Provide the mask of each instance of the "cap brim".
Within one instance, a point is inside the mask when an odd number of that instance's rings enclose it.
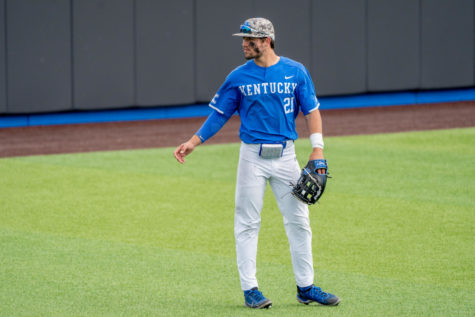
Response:
[[[232,34],[232,36],[244,37],[259,38],[263,38],[267,36],[261,36],[253,34],[245,33],[234,33],[236,34]]]
[[[245,33],[234,33],[236,34],[232,34],[232,36],[244,37],[255,38],[270,38],[274,41],[276,39],[271,36],[265,36],[253,34]]]

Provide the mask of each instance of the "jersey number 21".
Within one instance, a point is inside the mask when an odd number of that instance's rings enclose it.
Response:
[[[284,98],[284,109],[286,114],[293,113],[294,109],[294,97],[286,97],[288,98]]]

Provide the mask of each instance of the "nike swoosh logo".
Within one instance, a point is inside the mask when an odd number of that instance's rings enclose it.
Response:
[[[295,76],[293,75],[291,76],[284,76],[286,80],[289,79],[293,78]]]

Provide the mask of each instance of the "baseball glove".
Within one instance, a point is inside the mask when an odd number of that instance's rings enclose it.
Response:
[[[296,185],[293,186],[292,193],[294,196],[303,202],[310,205],[316,203],[322,195],[325,188],[328,175],[328,168],[327,161],[322,159],[317,160],[310,160],[302,171],[301,175]],[[325,174],[318,174],[318,169],[325,169]]]

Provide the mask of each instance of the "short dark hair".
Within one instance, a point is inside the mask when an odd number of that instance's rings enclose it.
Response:
[[[272,38],[268,37],[272,40],[271,41],[270,45],[273,50],[275,47],[275,42]],[[266,37],[264,37],[260,39],[263,41],[265,41]]]

